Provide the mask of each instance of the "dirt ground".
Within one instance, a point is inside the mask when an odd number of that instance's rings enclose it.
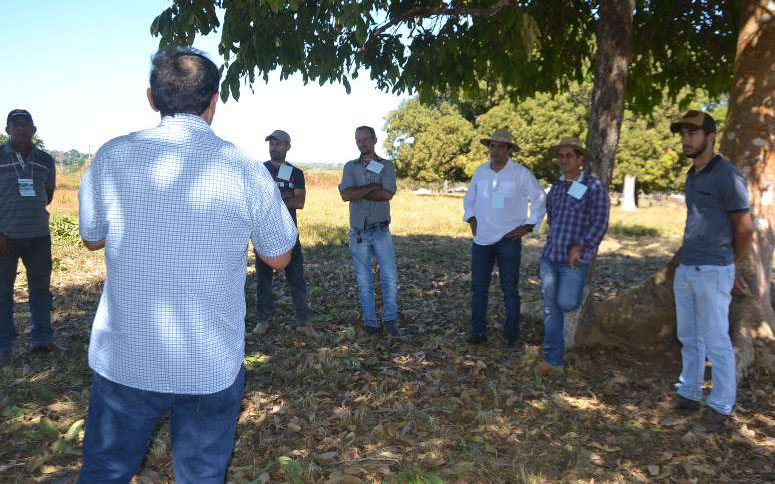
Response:
[[[735,414],[724,431],[711,434],[701,427],[698,417],[675,414],[670,408],[672,388],[680,369],[677,354],[637,356],[600,348],[579,348],[570,353],[567,374],[543,379],[533,371],[543,334],[540,321],[522,321],[522,334],[527,346],[517,353],[501,349],[498,324],[504,309],[496,277],[490,291],[490,344],[477,348],[464,343],[470,320],[469,239],[456,236],[404,235],[395,237],[400,279],[399,300],[402,324],[412,332],[406,342],[368,336],[361,330],[354,277],[347,247],[337,242],[305,249],[306,269],[317,335],[308,335],[292,330],[292,310],[283,277],[276,277],[277,314],[268,335],[247,335],[247,384],[228,481],[233,483],[302,482],[510,483],[533,482],[775,482],[775,377],[759,372],[751,375],[741,384]],[[78,472],[91,375],[86,362],[89,329],[100,291],[100,280],[85,262],[71,278],[62,277],[55,287],[55,330],[62,349],[49,356],[30,355],[24,335],[13,365],[0,374],[0,482],[73,482]],[[609,298],[664,265],[677,241],[647,235],[611,235],[601,253],[595,298]],[[136,482],[172,482],[171,452],[166,424],[161,423]],[[524,302],[538,299],[538,240],[526,241],[522,266],[521,291]],[[248,276],[248,330],[253,329],[254,285],[252,268]],[[20,330],[29,329],[25,304],[16,306]]]

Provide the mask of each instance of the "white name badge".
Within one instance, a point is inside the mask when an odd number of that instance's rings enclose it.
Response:
[[[567,192],[571,196],[579,200],[581,199],[587,190],[587,186],[575,180],[571,185]]]
[[[19,190],[20,196],[25,197],[35,197],[36,194],[33,183],[33,179],[29,178],[19,178],[18,180]]]
[[[278,173],[278,178],[288,181],[289,180],[293,170],[291,169],[293,168],[286,164],[284,164],[280,166]]]
[[[505,207],[505,198],[503,193],[499,191],[494,191],[492,195],[491,202],[493,209],[501,209]]]
[[[381,173],[383,169],[383,164],[377,161],[373,160],[369,162],[367,166],[367,170],[377,174]]]

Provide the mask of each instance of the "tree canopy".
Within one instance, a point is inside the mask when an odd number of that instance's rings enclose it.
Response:
[[[223,0],[175,0],[151,24],[151,33],[161,37],[160,44],[190,45],[197,35],[220,31],[219,53],[225,58],[222,99],[238,98],[242,79],[253,85],[257,75],[267,81],[269,73],[278,69],[282,79],[298,72],[305,82],[339,82],[349,90],[349,81],[366,70],[380,89],[419,94],[426,102],[440,93],[461,94],[493,91],[497,85],[505,86],[511,99],[521,99],[538,92],[557,92],[588,78],[595,52],[594,31],[598,6],[595,0],[543,1],[474,0],[460,1],[380,0],[344,1],[258,0],[247,2],[231,2]],[[735,0],[703,0],[680,2],[669,0],[637,0],[636,5],[629,97],[633,108],[643,111],[660,102],[664,93],[676,98],[687,83],[716,97],[727,91],[738,30]]]

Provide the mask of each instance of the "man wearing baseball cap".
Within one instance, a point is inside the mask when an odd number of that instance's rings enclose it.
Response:
[[[7,116],[6,132],[9,138],[0,148],[0,365],[10,361],[16,332],[13,316],[13,294],[18,262],[21,258],[27,272],[30,311],[32,320],[31,347],[33,352],[48,352],[55,348],[52,343],[50,282],[52,265],[48,205],[52,200],[55,187],[55,163],[51,156],[36,147],[33,141],[36,129],[29,111],[14,108]]]
[[[277,129],[265,138],[269,145],[270,160],[265,162],[264,165],[275,181],[285,204],[295,224],[298,225],[296,211],[304,208],[306,195],[304,174],[302,170],[286,162],[286,154],[291,147],[291,141],[288,133]],[[298,238],[291,255],[291,260],[284,270],[295,310],[297,330],[308,331],[307,323],[310,317],[307,289],[304,273],[302,249]],[[258,257],[256,257],[257,296],[255,333],[263,334],[267,331],[274,312],[274,303],[272,297],[272,289],[273,269]]]
[[[563,370],[565,347],[564,330],[565,314],[576,310],[581,303],[582,293],[587,281],[588,269],[608,228],[610,202],[608,192],[598,179],[583,169],[584,161],[592,158],[591,153],[575,137],[565,137],[549,149],[548,156],[557,159],[562,174],[552,186],[547,196],[547,215],[549,226],[549,234],[540,259],[540,272],[542,292],[544,303],[544,327],[543,360],[539,361],[537,369],[544,375]]]
[[[513,151],[517,149],[510,132],[502,129],[496,131],[491,137],[479,140],[489,149],[489,160],[476,169],[464,199],[464,221],[470,224],[473,240],[471,252],[472,326],[468,342],[472,344],[481,344],[487,341],[487,322],[486,318],[489,288],[493,267],[497,263],[506,312],[503,333],[507,348],[517,349],[520,337],[520,299],[518,287],[523,237],[539,226],[545,212],[545,193],[531,171],[511,158]]]
[[[692,160],[693,166],[688,170],[685,188],[687,215],[683,243],[679,253],[679,264],[674,275],[674,291],[677,321],[677,335],[682,345],[682,370],[677,384],[676,409],[691,412],[699,410],[703,395],[705,365],[706,357],[712,364],[712,389],[706,401],[708,407],[703,416],[703,426],[710,431],[719,431],[734,408],[736,397],[736,368],[735,355],[729,333],[728,311],[732,292],[746,293],[748,287],[735,270],[750,245],[753,229],[745,177],[728,159],[714,152],[717,124],[710,115],[702,111],[690,110],[670,125],[671,132],[680,135],[684,155]]]

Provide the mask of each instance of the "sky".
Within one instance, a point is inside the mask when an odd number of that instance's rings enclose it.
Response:
[[[14,108],[28,109],[47,148],[66,151],[73,148],[92,153],[110,138],[157,125],[160,116],[149,108],[146,96],[151,55],[157,50],[159,39],[149,35],[152,20],[171,3],[159,0],[134,0],[130,2],[115,0],[26,0],[4,4],[0,39],[6,47],[0,94],[0,111],[4,117]],[[376,129],[380,148],[385,138],[384,127],[385,117],[408,97],[379,92],[365,71],[357,79],[353,81],[351,95],[339,84],[319,86],[316,82],[306,85],[298,77],[280,81],[278,75],[270,75],[269,84],[259,79],[254,86],[255,93],[243,85],[239,102],[232,99],[218,105],[212,127],[215,133],[259,159],[268,159],[267,135],[276,129],[287,130],[293,143],[287,160],[300,163],[341,163],[358,156],[354,141],[354,127],[368,124]],[[217,33],[197,40],[194,46],[208,53],[218,66],[223,62],[216,50],[219,37]]]

